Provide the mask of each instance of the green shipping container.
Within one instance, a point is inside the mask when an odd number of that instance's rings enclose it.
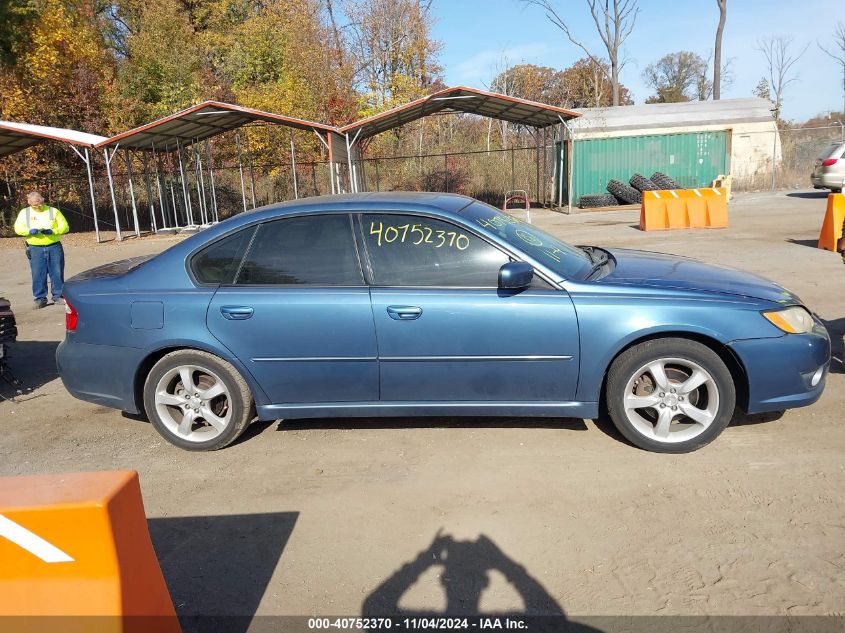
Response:
[[[702,132],[578,140],[576,135],[573,160],[574,170],[572,177],[573,201],[576,206],[581,195],[606,193],[606,186],[609,180],[617,179],[627,183],[632,174],[639,173],[647,177],[656,172],[661,172],[673,179],[683,188],[709,186],[718,175],[729,173],[728,139],[726,130]],[[559,147],[556,156],[559,163],[561,155]],[[567,199],[564,180],[563,200]]]

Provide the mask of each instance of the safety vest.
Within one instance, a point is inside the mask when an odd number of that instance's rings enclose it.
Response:
[[[62,235],[68,232],[69,228],[66,220],[59,210],[53,207],[48,207],[46,211],[38,211],[27,206],[20,213],[15,223],[15,232],[19,235],[26,237],[27,243],[33,246],[48,246],[59,242]],[[41,230],[50,229],[53,234],[47,235],[40,233],[30,236],[29,231],[33,229]]]

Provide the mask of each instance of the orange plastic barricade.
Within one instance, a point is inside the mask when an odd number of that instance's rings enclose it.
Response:
[[[727,228],[727,197],[723,189],[702,188],[700,189],[648,191],[643,192],[640,221],[640,229],[644,231],[683,228]]]
[[[106,631],[118,633],[151,630],[178,633],[180,627],[149,537],[137,473],[132,471],[106,472],[0,478],[0,616],[24,616],[0,619],[5,631],[44,630],[44,621],[53,622],[49,628],[65,631]]]
[[[838,240],[842,235],[843,220],[845,220],[845,194],[829,194],[826,213],[821,230],[818,243],[818,248],[832,251],[836,251],[836,245]]]

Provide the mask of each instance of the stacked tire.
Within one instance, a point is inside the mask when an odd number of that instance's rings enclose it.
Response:
[[[681,188],[676,181],[659,172],[655,172],[650,179],[657,187],[660,190],[668,190]]]
[[[592,208],[597,208],[609,206],[615,206],[619,205],[619,202],[615,196],[611,194],[599,194],[595,195],[585,195],[580,197],[579,202],[579,207],[583,209]]]
[[[16,320],[10,306],[10,302],[4,298],[0,298],[0,345],[12,343],[16,340],[17,334]]]
[[[607,191],[614,195],[621,203],[630,204],[640,204],[642,201],[642,193],[628,184],[616,179],[611,179],[607,185]]]
[[[638,173],[633,174],[627,183],[617,179],[610,180],[607,185],[608,194],[594,194],[581,196],[579,200],[579,207],[585,209],[616,206],[621,205],[637,205],[642,203],[642,192],[649,191],[680,189],[678,183],[661,172],[655,172],[649,179]]]

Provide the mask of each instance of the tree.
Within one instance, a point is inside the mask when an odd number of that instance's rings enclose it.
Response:
[[[689,101],[696,98],[700,99],[708,93],[712,86],[707,78],[709,67],[708,62],[695,53],[687,51],[681,51],[667,54],[656,62],[647,66],[643,73],[643,80],[657,93],[645,102],[650,103],[668,103]]]
[[[712,87],[713,99],[718,101],[721,97],[721,83],[722,79],[721,74],[722,69],[721,65],[722,39],[726,18],[726,0],[715,0],[720,12],[720,16],[716,34],[716,38],[714,52],[714,77]]]
[[[0,31],[0,64],[12,64],[16,61],[17,55],[21,48],[29,42],[29,27],[37,15],[37,11],[34,4],[31,0],[0,0],[0,24],[4,25]]]
[[[607,107],[613,105],[613,93],[612,86],[608,78],[609,65],[606,60],[595,61],[587,57],[578,60],[571,66],[560,72],[555,91],[551,91],[549,103],[575,109],[595,107]],[[620,83],[619,90],[618,105],[633,105],[629,89]]]
[[[771,96],[770,91],[769,84],[766,78],[762,77],[753,91],[754,96],[765,99],[771,102]]]
[[[621,47],[634,28],[639,10],[637,0],[586,0],[597,31],[607,52],[610,68],[607,77],[610,82],[612,91],[612,102],[614,106],[620,105],[620,84],[619,75],[626,62],[619,57]],[[523,0],[526,4],[538,6],[544,10],[548,19],[565,33],[570,42],[584,51],[589,59],[601,67],[601,60],[589,50],[583,42],[574,35],[568,23],[556,10],[550,0]]]
[[[845,23],[839,22],[836,26],[833,39],[833,47],[824,47],[819,43],[821,50],[835,60],[842,67],[843,83],[843,112],[845,112]]]
[[[757,48],[764,56],[767,63],[769,87],[773,98],[775,119],[779,121],[782,108],[784,92],[789,85],[797,80],[797,76],[793,71],[794,66],[810,45],[806,44],[799,54],[793,54],[791,50],[794,39],[790,36],[772,36],[758,40]]]
[[[431,37],[433,19],[430,12],[431,0],[346,0],[343,6],[347,20],[348,46],[355,65],[353,81],[361,93],[364,104],[361,114],[367,115],[377,113],[428,93],[439,77],[440,69],[435,60],[442,45]]]

